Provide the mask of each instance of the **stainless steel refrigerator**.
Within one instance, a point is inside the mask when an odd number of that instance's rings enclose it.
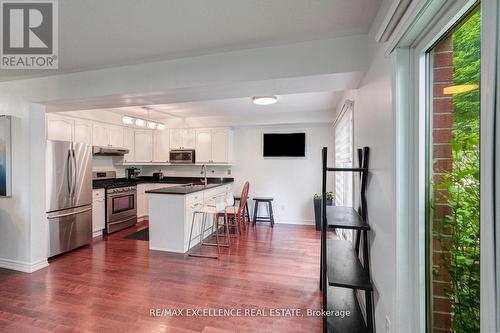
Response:
[[[46,203],[47,219],[49,226],[50,239],[49,248],[49,258],[59,254],[90,243],[92,238],[92,146],[87,144],[59,141],[47,141],[46,150]]]

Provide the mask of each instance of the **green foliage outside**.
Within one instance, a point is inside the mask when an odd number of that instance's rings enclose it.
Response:
[[[434,185],[434,189],[446,189],[449,193],[448,204],[451,209],[451,214],[447,216],[443,222],[445,233],[439,238],[449,240],[451,257],[443,266],[449,272],[452,281],[451,288],[448,292],[452,307],[452,331],[459,333],[479,332],[480,304],[480,240],[479,236],[480,216],[480,154],[479,150],[480,136],[480,89],[469,92],[453,95],[453,115],[452,146],[453,166],[451,172],[445,175],[442,182]],[[454,31],[452,35],[454,56],[453,61],[454,70],[453,77],[454,85],[469,84],[480,84],[480,12],[476,11],[464,24]]]

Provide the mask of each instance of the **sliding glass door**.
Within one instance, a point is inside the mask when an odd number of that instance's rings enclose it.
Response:
[[[427,52],[427,138],[426,148],[427,162],[427,198],[426,202],[427,266],[427,332],[479,332],[480,316],[480,170],[481,161],[480,150],[481,134],[480,127],[481,119],[480,94],[481,52],[481,13],[478,5],[468,13],[434,45]]]

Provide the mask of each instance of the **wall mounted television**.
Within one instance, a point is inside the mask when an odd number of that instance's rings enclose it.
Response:
[[[263,133],[263,157],[305,157],[305,133]]]

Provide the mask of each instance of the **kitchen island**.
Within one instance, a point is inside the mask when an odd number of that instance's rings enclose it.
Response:
[[[147,191],[149,202],[149,246],[150,250],[155,250],[182,253],[188,252],[189,235],[194,211],[200,208],[205,204],[213,202],[215,197],[232,193],[233,178],[221,178],[223,179],[212,180],[206,186],[203,184],[187,184],[169,187],[155,189]],[[201,214],[196,218],[193,233],[193,240],[191,246],[196,245],[200,240],[199,224],[201,221]],[[208,236],[208,233],[203,236]]]

